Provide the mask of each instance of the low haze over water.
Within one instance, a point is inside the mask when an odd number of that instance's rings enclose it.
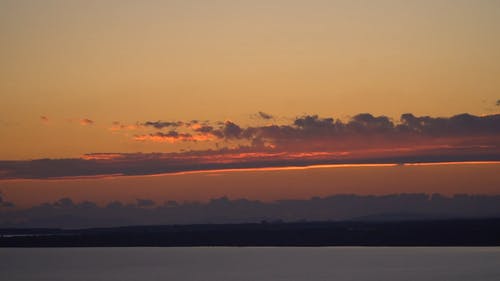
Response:
[[[111,281],[154,280],[335,280],[429,280],[477,281],[497,280],[500,275],[500,247],[494,247],[395,247],[391,248],[379,247],[341,247],[303,248],[284,247],[280,248],[268,247],[218,248],[200,247],[198,248],[76,248],[0,249],[0,279],[13,281],[28,280],[50,281],[69,280],[107,280]]]

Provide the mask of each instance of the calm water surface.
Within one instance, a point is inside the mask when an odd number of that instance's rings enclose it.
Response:
[[[198,248],[26,248],[0,249],[0,280],[5,281],[33,280],[42,281],[78,280],[87,281],[192,280],[214,281],[225,280],[334,280],[338,281],[347,280],[429,280],[478,281],[487,280],[496,281],[500,280],[500,247],[409,248],[327,247],[322,248],[266,247],[229,248],[223,247],[200,247]]]

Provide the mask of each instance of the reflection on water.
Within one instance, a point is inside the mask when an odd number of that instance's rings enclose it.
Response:
[[[287,247],[249,247],[237,248],[215,247],[197,247],[195,248],[27,248],[0,249],[0,280],[18,281],[23,280],[51,281],[74,280],[88,281],[95,280],[123,281],[142,280],[265,280],[415,280],[496,281],[500,279],[500,247],[425,248],[399,247],[395,248],[373,247],[327,247],[317,248],[305,247],[301,248]]]

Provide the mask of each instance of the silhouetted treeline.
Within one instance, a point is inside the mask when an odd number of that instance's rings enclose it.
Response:
[[[326,222],[304,223],[269,223],[247,224],[204,225],[143,226],[108,228],[75,230],[45,229],[0,229],[0,247],[101,247],[152,246],[500,246],[500,219],[478,219],[474,220],[407,221],[403,222]]]

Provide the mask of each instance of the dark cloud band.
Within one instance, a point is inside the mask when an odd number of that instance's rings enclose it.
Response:
[[[370,114],[359,114],[344,122],[331,118],[321,118],[316,115],[310,115],[297,118],[291,124],[243,127],[231,121],[210,125],[206,122],[188,128],[193,132],[179,132],[175,130],[135,136],[136,140],[147,141],[185,142],[190,141],[218,141],[223,144],[232,143],[231,148],[222,145],[217,149],[152,154],[136,153],[96,153],[73,159],[46,159],[27,161],[0,161],[0,179],[74,177],[104,175],[147,175],[152,174],[221,169],[255,168],[316,165],[321,164],[361,164],[439,162],[480,161],[500,161],[500,115],[475,116],[468,114],[457,115],[448,118],[423,116],[418,117],[411,114],[403,114],[397,123],[385,116],[374,116]]]

